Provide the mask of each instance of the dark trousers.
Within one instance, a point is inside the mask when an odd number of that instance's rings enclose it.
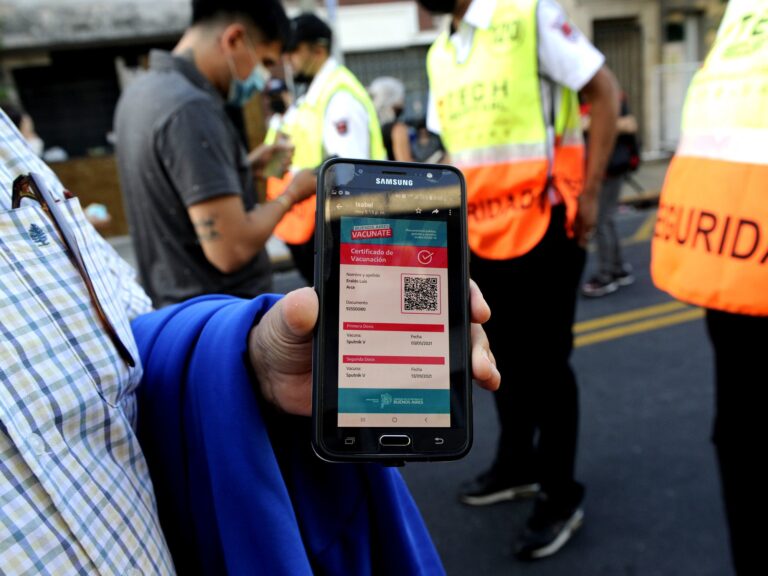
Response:
[[[582,487],[573,480],[578,430],[578,393],[576,380],[569,361],[573,345],[572,326],[574,320],[577,291],[585,260],[585,251],[566,236],[564,206],[553,207],[552,221],[544,239],[530,252],[520,257],[504,261],[485,260],[473,254],[470,265],[472,278],[478,283],[492,310],[492,318],[485,326],[502,378],[501,389],[494,394],[501,430],[494,468],[499,472],[521,482],[538,481],[550,498],[568,505],[581,495]]]
[[[758,471],[764,464],[762,455],[766,454],[765,411],[765,392],[768,379],[765,368],[765,356],[768,352],[768,317],[756,317],[708,310],[706,318],[709,335],[714,351],[716,381],[715,386],[716,409],[713,439],[719,463],[722,491],[729,528],[733,561],[737,574],[743,575],[761,572],[765,565],[763,546],[765,502],[763,494],[767,489],[762,480],[765,476]]]
[[[610,279],[614,275],[621,274],[623,270],[623,262],[620,239],[616,230],[614,218],[620,194],[624,181],[624,176],[610,176],[605,178],[599,197],[598,217],[595,230],[595,239],[597,244],[598,266],[598,272],[603,276]]]

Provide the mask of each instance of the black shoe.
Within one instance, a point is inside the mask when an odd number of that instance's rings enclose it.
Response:
[[[618,290],[619,286],[618,281],[612,276],[608,276],[600,274],[594,276],[583,285],[581,291],[584,296],[589,297],[601,297],[614,292]]]
[[[463,485],[458,498],[462,503],[474,506],[482,506],[494,504],[499,502],[535,496],[539,490],[539,484],[532,481],[520,481],[497,473],[493,470],[489,470],[471,481]]]
[[[581,497],[576,505],[566,508],[556,506],[546,498],[545,494],[540,494],[535,504],[533,513],[529,519],[526,527],[518,539],[515,548],[515,556],[521,560],[533,560],[547,557],[554,554],[562,548],[582,525],[584,514],[581,505]]]
[[[625,263],[622,266],[622,270],[618,274],[614,274],[613,277],[614,281],[618,284],[619,287],[625,287],[630,285],[634,283],[635,279],[632,273],[633,270],[631,265]]]

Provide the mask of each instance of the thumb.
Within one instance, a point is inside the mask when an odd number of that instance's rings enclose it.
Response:
[[[311,339],[312,332],[317,321],[319,305],[316,293],[312,288],[306,287],[289,293],[278,303],[279,309],[279,320],[274,327],[277,332],[276,337],[288,343],[303,343]]]
[[[311,370],[311,348],[312,332],[318,316],[318,297],[312,288],[303,288],[288,294],[274,305],[253,329],[250,341],[250,354],[253,365],[260,377],[269,379],[276,374],[300,374]]]
[[[307,415],[311,414],[312,332],[317,319],[319,307],[317,296],[312,288],[304,288],[288,294],[274,305],[253,328],[249,340],[249,353],[252,366],[264,398],[288,413]]]

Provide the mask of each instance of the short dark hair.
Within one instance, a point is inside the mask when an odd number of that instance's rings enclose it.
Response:
[[[212,23],[221,20],[246,20],[259,30],[263,34],[265,41],[278,41],[285,45],[290,37],[290,23],[280,0],[192,0],[192,25]]]
[[[306,42],[311,45],[325,46],[330,53],[332,42],[332,30],[325,22],[313,13],[305,12],[297,16],[290,21],[291,34],[288,42],[285,46],[285,51],[290,52],[296,50],[300,43]]]

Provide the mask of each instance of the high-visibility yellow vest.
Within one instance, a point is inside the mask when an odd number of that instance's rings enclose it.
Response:
[[[678,299],[701,306],[733,313],[768,316],[768,23],[768,0],[731,0],[712,49],[703,66],[693,79],[684,107],[681,138],[677,152],[669,168],[661,197],[652,246],[652,274],[655,284]]]
[[[280,130],[289,137],[295,148],[292,165],[292,171],[317,167],[324,161],[323,134],[325,112],[332,97],[340,91],[347,91],[364,106],[368,115],[370,142],[369,159],[383,160],[387,157],[380,127],[375,109],[365,88],[346,67],[340,65],[331,71],[321,88],[318,96],[312,104],[305,99],[287,118]],[[314,234],[316,198],[313,196],[293,206],[274,230],[275,235],[291,244],[300,244],[309,240]],[[290,181],[290,174],[281,180],[270,178],[267,189],[267,196],[271,199],[280,194]]]
[[[475,29],[469,59],[459,64],[447,30],[441,34],[430,49],[427,61],[431,92],[437,107],[443,142],[454,164],[464,172],[468,185],[469,243],[473,252],[484,258],[502,260],[525,254],[538,244],[549,225],[551,211],[546,191],[551,182],[566,202],[569,229],[573,222],[584,180],[584,148],[577,95],[563,88],[560,106],[555,114],[553,131],[544,120],[553,115],[553,110],[544,110],[538,71],[537,18],[537,0],[498,0],[489,29]]]

